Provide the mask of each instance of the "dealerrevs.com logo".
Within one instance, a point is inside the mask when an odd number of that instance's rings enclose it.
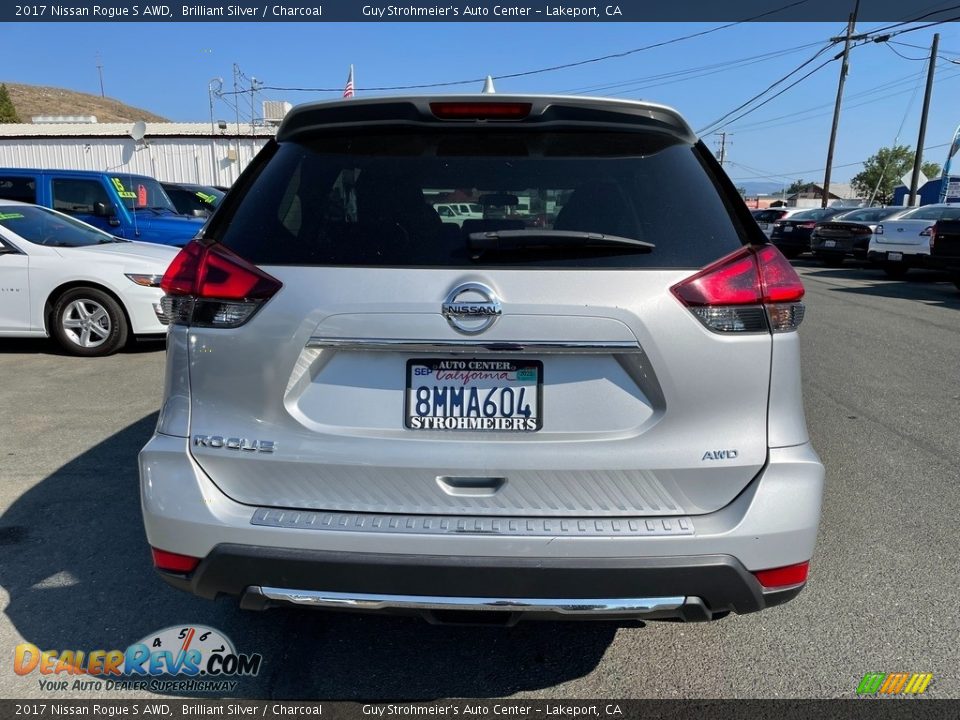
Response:
[[[216,629],[198,625],[170,626],[147,636],[123,650],[41,649],[30,643],[22,643],[14,649],[14,672],[21,676],[37,675],[40,689],[45,691],[112,690],[149,690],[155,692],[205,691],[224,693],[234,690],[238,683],[237,678],[257,676],[263,657],[258,653],[246,654],[237,652],[231,640]]]

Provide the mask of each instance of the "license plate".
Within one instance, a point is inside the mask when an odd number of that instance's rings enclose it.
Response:
[[[760,228],[765,231],[769,228],[769,224],[768,223],[760,222],[762,223],[758,223]]]
[[[899,252],[889,252],[887,255],[887,261],[902,261],[903,255]]]
[[[837,247],[836,246],[836,241],[834,240],[826,240],[824,243],[824,247],[831,248]]]
[[[783,232],[787,233],[789,232],[793,232],[794,229],[793,226],[784,226],[783,228]]]
[[[541,361],[518,359],[414,359],[406,361],[405,428],[416,430],[454,430],[508,432],[533,432],[542,428],[542,385],[543,367]]]

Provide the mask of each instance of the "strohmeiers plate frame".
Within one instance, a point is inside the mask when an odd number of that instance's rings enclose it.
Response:
[[[457,358],[417,357],[406,360],[404,395],[404,427],[409,430],[426,431],[471,432],[519,434],[537,432],[543,428],[543,361],[534,359],[511,357],[499,358]],[[528,429],[468,428],[445,428],[413,427],[410,420],[414,414],[411,407],[411,388],[413,388],[413,368],[417,366],[430,365],[434,367],[436,363],[464,363],[466,371],[471,371],[470,364],[474,362],[499,363],[510,363],[516,368],[536,368],[536,410],[535,427]],[[445,417],[443,416],[427,416],[431,417]],[[483,402],[481,397],[481,408]]]

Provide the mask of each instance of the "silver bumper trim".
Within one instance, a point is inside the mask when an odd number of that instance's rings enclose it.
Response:
[[[332,349],[340,350],[424,353],[448,353],[467,354],[479,352],[525,354],[625,354],[643,352],[635,341],[524,341],[458,340],[416,340],[371,338],[348,338],[312,337],[305,346],[309,348]]]
[[[261,587],[260,591],[265,598],[273,601],[324,608],[347,608],[361,610],[432,610],[542,612],[564,615],[645,614],[677,610],[684,605],[686,598],[682,596],[643,598],[505,598],[417,596],[314,591],[267,587]]]

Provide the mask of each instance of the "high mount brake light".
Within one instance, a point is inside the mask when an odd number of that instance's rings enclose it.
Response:
[[[528,117],[532,107],[532,103],[512,102],[435,102],[430,104],[431,111],[437,119],[448,120],[516,120]]]
[[[163,311],[172,324],[184,324],[200,326],[230,328],[240,326],[249,320],[260,306],[282,287],[282,283],[221,245],[215,244],[207,245],[195,240],[184,247],[171,263],[159,284],[166,294],[162,301]]]
[[[689,278],[673,286],[670,291],[708,328],[716,332],[784,332],[796,330],[803,318],[804,306],[800,301],[805,293],[798,274],[774,245],[757,246],[746,246],[716,261]]]

